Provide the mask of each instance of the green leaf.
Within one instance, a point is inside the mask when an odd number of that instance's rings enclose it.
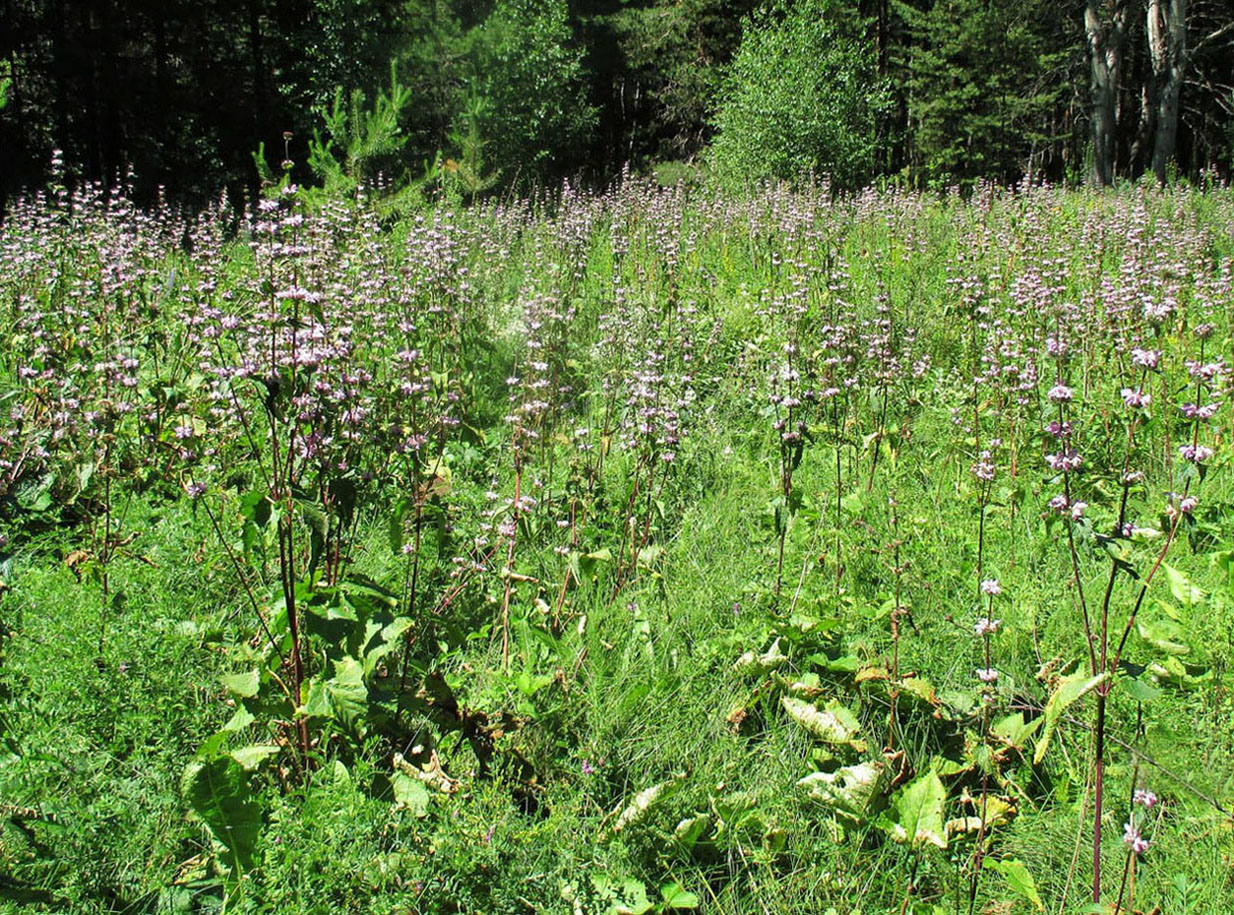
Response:
[[[877,761],[868,761],[859,764],[840,768],[833,772],[815,772],[796,782],[799,787],[806,789],[811,799],[833,809],[836,814],[851,822],[859,824],[865,821],[882,800],[886,784],[886,765]]]
[[[769,671],[777,668],[788,662],[789,658],[780,650],[781,639],[777,638],[767,652],[758,656],[753,649],[742,654],[733,665],[733,670],[744,675],[762,676]]]
[[[251,522],[259,528],[264,527],[270,519],[272,512],[272,504],[264,492],[250,491],[241,496],[239,500],[238,510],[242,517]]]
[[[299,712],[309,718],[328,718],[350,726],[357,724],[366,715],[368,704],[368,690],[363,679],[363,666],[359,659],[344,657],[334,662],[334,676],[327,680],[315,676],[308,684],[308,697]]]
[[[947,842],[943,814],[946,792],[938,775],[931,771],[916,779],[903,790],[894,803],[891,835],[896,841],[916,846],[932,844],[940,848],[946,848]]]
[[[1187,576],[1168,564],[1163,563],[1162,567],[1172,594],[1178,601],[1184,604],[1204,603],[1206,592],[1194,585]]]
[[[860,752],[866,744],[858,738],[860,724],[853,712],[837,701],[829,701],[823,710],[810,703],[790,696],[784,696],[781,700],[782,707],[794,721],[814,737],[826,743],[851,745]]]
[[[243,730],[256,721],[255,717],[244,705],[240,705],[232,716],[221,730],[228,733],[235,733]]]
[[[1077,672],[1062,678],[1058,687],[1047,701],[1044,713],[1045,724],[1034,754],[1034,763],[1040,764],[1045,755],[1053,733],[1062,714],[1074,702],[1109,679],[1108,671],[1089,678],[1082,672]]]
[[[663,901],[662,909],[675,909],[682,910],[698,908],[701,902],[700,898],[695,894],[687,891],[678,884],[674,882],[660,887],[660,893]]]
[[[230,756],[246,771],[252,771],[259,767],[262,762],[280,751],[279,746],[269,745],[251,745],[230,752]]]
[[[992,735],[999,738],[1015,749],[1022,750],[1026,745],[1029,739],[1041,726],[1043,719],[1038,717],[1026,725],[1023,713],[1017,712],[1000,719],[991,725],[990,731]]]
[[[679,778],[674,778],[651,786],[638,793],[626,807],[618,812],[612,829],[616,833],[638,823],[647,813],[651,808],[675,792],[681,783]]]
[[[391,551],[396,556],[401,555],[404,543],[404,523],[407,507],[406,499],[396,502],[393,510],[387,518],[387,532]]]
[[[220,756],[205,762],[195,762],[189,765],[182,779],[182,792],[190,808],[202,819],[213,836],[226,849],[228,863],[233,869],[246,870],[251,867],[261,827],[260,807],[253,799],[249,788],[247,775],[241,765],[230,756]]]
[[[1044,905],[1041,899],[1033,877],[1023,863],[1017,859],[1005,859],[1000,861],[988,861],[987,866],[1001,874],[1011,890],[1035,905],[1040,910],[1044,910]]]
[[[1190,654],[1192,648],[1183,641],[1186,632],[1181,625],[1169,620],[1154,620],[1140,617],[1136,623],[1136,631],[1141,640],[1165,654],[1175,656]]]
[[[400,771],[395,771],[391,776],[396,808],[409,811],[417,818],[426,817],[430,800],[430,794],[423,781],[412,777]]]
[[[225,689],[241,698],[252,698],[256,696],[260,687],[260,677],[257,668],[247,672],[222,677],[222,683]]]
[[[712,826],[712,817],[708,814],[699,814],[680,821],[675,828],[673,835],[675,841],[687,852],[693,849]]]
[[[1146,703],[1160,696],[1162,691],[1146,679],[1139,677],[1129,677],[1124,681],[1126,691],[1132,698],[1139,702]]]
[[[633,879],[625,879],[620,882],[604,875],[595,875],[590,879],[597,896],[607,905],[602,911],[607,915],[646,915],[656,907],[647,896],[646,886],[640,881]]]

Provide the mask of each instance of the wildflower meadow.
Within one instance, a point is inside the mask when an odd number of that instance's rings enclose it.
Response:
[[[766,185],[742,195],[626,177],[604,193],[576,190],[388,213],[375,196],[310,193],[284,179],[248,208],[135,205],[123,189],[60,182],[11,200],[0,224],[0,881],[0,910],[17,912],[732,913],[1219,913],[1234,901],[1234,491],[1229,470],[1234,414],[1234,195],[1227,187],[1127,186],[1115,191],[978,184],[967,194]]]

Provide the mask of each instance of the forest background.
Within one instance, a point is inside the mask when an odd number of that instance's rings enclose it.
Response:
[[[45,183],[57,147],[70,178],[128,182],[139,198],[151,199],[159,190],[196,206],[226,188],[234,197],[255,189],[266,171],[292,161],[296,180],[344,192],[363,182],[419,197],[446,189],[465,197],[557,186],[564,179],[605,187],[628,165],[670,183],[704,177],[730,184],[815,173],[842,189],[887,179],[929,189],[983,178],[1108,183],[1142,176],[1229,174],[1234,158],[1234,6],[1224,0],[1100,0],[1059,4],[1042,0],[779,0],[763,6],[755,0],[3,0],[0,21],[0,196]]]

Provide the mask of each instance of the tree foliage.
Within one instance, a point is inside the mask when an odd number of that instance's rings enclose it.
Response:
[[[46,181],[52,150],[60,148],[68,180],[128,181],[147,200],[164,186],[172,197],[199,203],[226,187],[236,196],[258,190],[254,150],[265,150],[271,167],[288,154],[298,183],[338,183],[324,148],[359,182],[377,173],[412,187],[435,175],[470,197],[511,186],[553,186],[565,175],[605,183],[632,167],[708,157],[726,179],[788,176],[815,169],[850,187],[884,174],[923,184],[973,180],[1078,179],[1093,170],[1100,181],[1212,171],[1228,176],[1234,166],[1233,7],[1225,0],[1113,0],[1060,7],[1041,0],[483,0],[0,0],[0,146],[5,156],[0,198]],[[346,166],[361,111],[380,115],[384,101],[401,95],[408,99],[385,129],[384,151]]]
[[[1025,172],[1042,172],[1042,161],[1056,141],[1067,137],[1066,112],[1072,100],[1069,78],[1078,58],[1071,50],[1077,37],[1066,19],[1048,14],[1056,7],[1041,0],[1025,3],[1008,0],[939,0],[929,13],[912,16],[915,48],[909,60],[908,105],[913,141],[910,166],[914,174],[945,181],[985,177],[1012,182]]]
[[[471,77],[474,90],[488,102],[476,114],[480,132],[493,147],[495,165],[516,181],[543,176],[549,169],[560,170],[581,163],[581,153],[595,124],[596,110],[586,100],[586,84],[580,49],[575,46],[565,0],[498,0],[489,16],[472,35],[473,72]]]
[[[712,148],[712,164],[721,181],[745,181],[771,178],[792,179],[811,172],[827,174],[840,185],[852,187],[870,179],[873,173],[877,124],[886,102],[885,90],[876,75],[874,55],[849,13],[820,0],[807,0],[792,6],[779,6],[750,20],[727,82],[715,120],[718,133]]]

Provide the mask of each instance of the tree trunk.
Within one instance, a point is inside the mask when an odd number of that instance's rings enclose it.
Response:
[[[1113,183],[1116,133],[1117,129],[1117,102],[1127,21],[1128,8],[1126,0],[1087,0],[1085,10],[1085,29],[1088,42],[1091,73],[1092,113],[1092,129],[1094,160],[1094,179],[1100,185],[1107,186]]]
[[[1156,128],[1152,162],[1152,168],[1158,182],[1165,183],[1167,165],[1174,155],[1177,138],[1181,90],[1187,62],[1186,41],[1187,0],[1150,0],[1147,11],[1147,25],[1148,43],[1156,90]]]

